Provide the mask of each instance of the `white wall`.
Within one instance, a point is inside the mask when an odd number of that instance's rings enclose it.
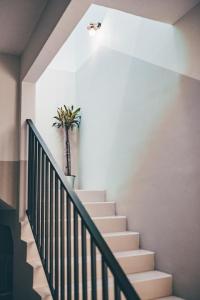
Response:
[[[18,122],[19,114],[18,116],[19,101],[18,97],[19,89],[18,91],[19,69],[19,61],[17,57],[9,55],[0,54],[0,122],[0,190],[0,199],[7,203],[8,205],[16,207],[18,196],[18,184],[17,177],[18,179],[19,155],[19,141]]]
[[[36,85],[36,110],[35,114],[36,120],[35,119],[36,125],[44,140],[61,168],[63,168],[64,162],[64,157],[63,148],[64,146],[62,129],[58,129],[52,126],[52,123],[56,120],[52,118],[57,115],[57,108],[63,105],[70,105],[74,103],[75,99],[75,73],[65,71],[61,71],[48,68],[43,74],[39,80]],[[72,171],[74,170],[75,166],[72,166]]]
[[[173,26],[172,25],[144,18],[112,9],[92,4],[79,23],[58,53],[51,64],[54,68],[71,71],[75,72],[96,52],[98,48],[103,46],[129,55],[182,74],[198,79],[200,79],[200,63],[198,57],[200,50],[199,28],[200,26],[200,5],[194,8]],[[102,23],[102,27],[95,37],[90,37],[86,28],[92,20],[97,20]],[[79,45],[81,45],[81,51],[79,51]]]
[[[200,79],[200,59],[199,61],[200,45],[199,31],[200,25],[200,5],[198,5],[188,13],[173,26],[169,24],[159,22],[111,9],[107,10],[100,35],[101,35],[102,45],[151,63],[197,79]]]

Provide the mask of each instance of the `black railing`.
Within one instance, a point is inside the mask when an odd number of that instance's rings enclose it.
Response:
[[[32,229],[39,251],[54,300],[85,300],[89,299],[94,300],[101,299],[106,300],[110,299],[119,300],[123,298],[130,300],[138,300],[140,299],[94,223],[79,199],[67,184],[65,176],[58,166],[36,128],[31,120],[27,120],[29,131],[28,177],[28,215]]]

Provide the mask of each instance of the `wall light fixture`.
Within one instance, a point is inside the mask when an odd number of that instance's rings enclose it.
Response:
[[[97,31],[101,28],[102,24],[99,22],[97,23],[91,23],[87,26],[87,30],[88,30],[90,35],[93,36],[95,35]]]

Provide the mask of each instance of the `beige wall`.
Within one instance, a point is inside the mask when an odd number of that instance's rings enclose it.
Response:
[[[139,231],[141,235],[141,247],[147,249],[156,251],[157,269],[172,273],[174,277],[174,293],[190,300],[197,300],[200,294],[198,276],[200,265],[197,259],[200,248],[200,243],[198,238],[200,231],[199,213],[200,209],[199,194],[199,185],[200,121],[199,115],[200,107],[199,97],[200,93],[200,85],[199,81],[159,67],[106,48],[100,48],[97,54],[81,68],[76,76],[77,80],[77,95],[78,103],[82,108],[82,120],[80,136],[80,181],[82,189],[106,189],[108,193],[108,200],[117,201],[118,213],[128,217],[128,226],[130,230]]]
[[[19,58],[9,55],[4,55],[0,54],[0,122],[0,177],[1,175],[0,184],[0,198],[4,201],[9,205],[15,207],[18,195],[18,181],[19,153],[19,143],[18,120],[19,105],[18,96],[19,63]]]

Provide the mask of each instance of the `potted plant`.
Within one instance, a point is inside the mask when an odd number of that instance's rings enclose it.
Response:
[[[70,107],[64,105],[57,109],[57,116],[54,116],[55,121],[56,120],[53,124],[53,126],[59,128],[63,128],[64,132],[64,155],[65,161],[64,172],[66,176],[68,181],[73,189],[74,185],[75,176],[71,174],[71,152],[70,141],[69,130],[73,130],[76,126],[77,127],[79,128],[81,119],[80,112],[80,107],[79,107],[75,109],[73,105]]]

